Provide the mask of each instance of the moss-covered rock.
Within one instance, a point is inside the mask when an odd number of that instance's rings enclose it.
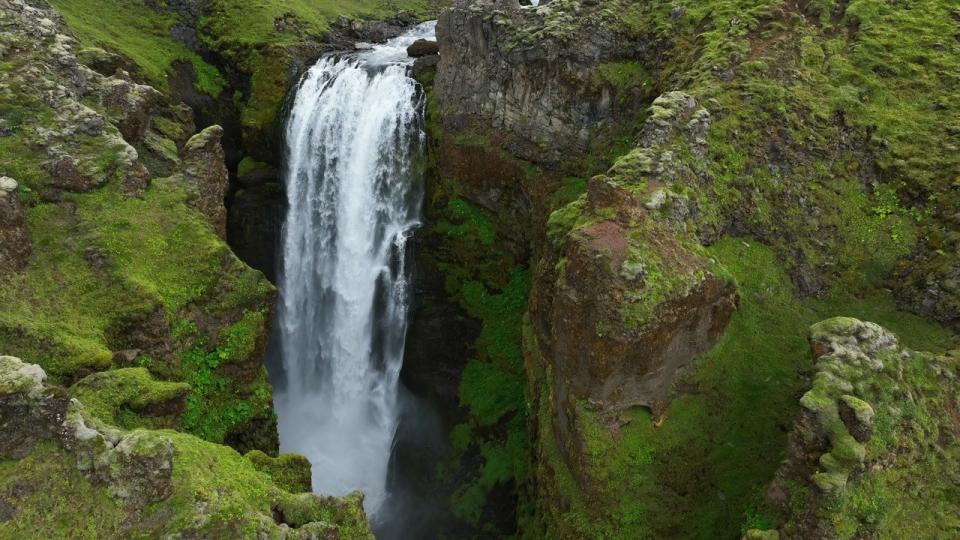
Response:
[[[107,423],[121,427],[130,428],[141,426],[174,428],[179,425],[180,419],[186,407],[186,399],[192,389],[188,383],[157,381],[146,368],[122,368],[91,374],[72,385],[69,390],[72,396],[82,401],[90,412]]]
[[[7,538],[33,536],[38,529],[51,538],[147,538],[176,535],[210,538],[323,538],[373,539],[362,508],[362,496],[357,494],[344,498],[322,497],[311,494],[292,494],[234,450],[174,431],[121,430],[102,423],[77,400],[70,400],[62,390],[44,384],[45,375],[41,367],[10,357],[0,357],[0,416],[5,423],[0,443],[0,534]],[[21,442],[12,446],[8,439],[15,434]],[[22,430],[27,419],[33,424],[32,430]]]
[[[810,344],[817,364],[812,386],[801,398],[802,411],[792,430],[787,458],[766,493],[767,502],[779,513],[778,530],[783,538],[836,537],[899,537],[912,531],[932,536],[949,536],[960,527],[960,521],[946,509],[955,508],[960,500],[950,483],[957,479],[951,463],[960,452],[960,431],[953,414],[958,366],[956,352],[943,355],[913,352],[901,346],[894,335],[876,324],[843,317],[823,321],[810,328]],[[925,485],[921,490],[903,489],[912,482]]]
[[[282,454],[277,457],[272,457],[258,450],[253,450],[245,454],[245,458],[251,461],[256,469],[269,475],[277,485],[292,493],[310,492],[312,483],[311,474],[311,465],[308,459],[298,454]]]
[[[0,179],[0,274],[22,269],[27,263],[31,250],[31,246],[26,226],[25,212],[21,201],[18,182],[11,178],[2,175]]]
[[[498,131],[485,145],[539,162],[546,171],[520,184],[511,177],[487,180],[493,193],[521,187],[529,206],[534,275],[530,298],[533,340],[526,353],[537,484],[545,537],[713,537],[769,529],[771,518],[757,507],[755,494],[775,471],[783,444],[783,429],[799,406],[782,395],[801,388],[805,326],[820,318],[845,313],[883,317],[911,340],[945,331],[897,312],[882,287],[892,287],[911,310],[948,322],[954,319],[955,202],[952,187],[957,167],[953,130],[929,115],[955,109],[946,81],[933,73],[956,71],[956,42],[941,43],[951,18],[942,3],[930,1],[921,10],[871,2],[799,6],[753,0],[680,6],[667,2],[554,2],[532,9],[501,2],[459,3],[441,19],[438,34],[442,55],[436,78],[441,118],[433,125],[463,135]],[[674,398],[657,425],[635,408],[607,415],[598,399],[570,399],[570,372],[556,373],[553,359],[585,341],[584,351],[597,351],[631,331],[625,321],[657,323],[656,307],[664,298],[690,296],[695,305],[677,308],[689,316],[710,297],[695,287],[713,278],[726,292],[734,282],[722,268],[734,266],[742,303],[726,336],[665,393]],[[837,414],[851,427],[824,467],[859,462],[861,439],[877,437],[879,410],[872,416],[855,391],[838,395]],[[594,176],[586,192],[552,205],[550,179],[569,175]],[[594,122],[616,106],[623,112],[612,123],[629,134],[623,141]],[[595,328],[581,321],[593,301],[616,323]],[[496,228],[508,202],[484,202]],[[579,378],[602,377],[609,366],[599,360]],[[652,77],[650,90],[637,91],[630,78]],[[604,102],[612,90],[638,98]],[[582,140],[604,141],[586,157]],[[840,484],[840,475],[823,476],[824,485]],[[924,152],[944,142],[949,151]],[[619,58],[603,56],[613,51],[631,51]],[[741,530],[739,517],[746,512],[750,522]],[[550,127],[552,117],[569,121]]]
[[[2,9],[5,83],[0,92],[5,134],[0,140],[0,173],[17,178],[23,221],[17,229],[27,232],[33,252],[26,263],[0,276],[0,340],[6,352],[32,358],[56,381],[67,385],[112,368],[142,368],[113,375],[99,375],[77,386],[77,392],[104,393],[102,400],[93,399],[91,405],[125,427],[178,427],[218,442],[229,442],[246,451],[254,447],[275,452],[277,438],[269,388],[262,365],[275,289],[261,275],[238,260],[191,203],[190,185],[201,168],[220,172],[220,194],[207,197],[209,210],[222,218],[226,169],[216,143],[198,145],[212,150],[184,165],[174,154],[192,134],[193,124],[186,107],[172,104],[154,88],[132,82],[124,71],[104,76],[76,59],[81,45],[67,34],[61,18],[44,3],[11,3]],[[135,396],[137,390],[167,390],[178,396],[162,404],[142,401],[153,395]],[[160,179],[155,171],[177,173]]]

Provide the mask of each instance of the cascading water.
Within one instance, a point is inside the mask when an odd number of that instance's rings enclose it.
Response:
[[[408,77],[406,47],[418,38],[433,38],[434,23],[426,23],[389,42],[355,54],[323,58],[301,79],[286,127],[287,160],[286,181],[288,208],[284,229],[277,344],[283,370],[274,395],[282,449],[307,455],[313,466],[313,489],[324,494],[343,494],[359,489],[365,493],[365,508],[374,518],[387,496],[388,463],[398,422],[397,399],[409,301],[406,241],[418,223],[422,189],[413,164],[422,146],[422,99],[415,81]]]

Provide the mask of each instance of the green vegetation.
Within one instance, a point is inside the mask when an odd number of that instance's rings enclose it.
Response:
[[[455,199],[448,202],[446,211],[452,221],[443,220],[437,223],[436,228],[439,233],[455,237],[475,238],[483,246],[488,247],[492,245],[495,235],[491,219],[484,212],[480,211],[462,199]]]
[[[127,518],[121,501],[109,495],[107,488],[93,484],[76,469],[73,458],[53,443],[44,443],[35,448],[30,455],[20,460],[0,460],[0,491],[7,493],[18,485],[30,487],[19,499],[15,518],[0,522],[0,536],[10,538],[26,538],[36,535],[38,530],[42,530],[44,535],[53,538],[73,538],[87,540],[95,540],[112,537],[122,528]]]
[[[634,89],[649,91],[652,86],[652,82],[650,76],[644,67],[639,62],[633,61],[625,61],[621,62],[614,62],[601,64],[597,69],[595,76],[595,81],[599,84],[606,84],[610,86],[619,93]]]
[[[242,123],[249,130],[268,130],[274,123],[290,83],[288,71],[293,58],[297,56],[296,48],[305,42],[321,40],[328,32],[331,22],[340,17],[352,19],[386,18],[404,11],[424,20],[444,4],[444,0],[352,0],[345,2],[330,0],[269,0],[252,3],[241,0],[216,0],[200,22],[201,35],[205,45],[222,56],[237,70],[250,76],[250,91],[242,108]]]
[[[422,17],[430,13],[443,3],[435,0],[403,0],[390,2],[382,0],[351,0],[344,2],[333,0],[267,0],[253,3],[236,0],[216,0],[203,20],[205,31],[217,49],[231,51],[242,49],[255,49],[267,45],[290,45],[298,43],[304,36],[320,37],[326,34],[331,22],[340,17],[351,19],[364,19],[385,18],[401,12],[411,13]],[[277,21],[284,21],[286,29],[278,31]]]
[[[781,461],[786,444],[786,432],[799,410],[797,394],[803,386],[803,373],[811,368],[805,332],[811,323],[838,314],[874,321],[902,335],[906,345],[941,351],[951,344],[951,333],[915,316],[897,311],[891,298],[881,291],[859,299],[840,288],[822,300],[798,298],[772,250],[760,244],[727,237],[707,251],[729,270],[739,284],[740,305],[720,343],[697,362],[697,366],[680,385],[690,388],[673,402],[660,419],[653,419],[645,409],[628,410],[616,418],[601,418],[584,403],[577,408],[575,421],[586,450],[585,472],[592,482],[585,493],[570,475],[554,444],[550,409],[540,411],[541,468],[551,469],[552,488],[571,510],[551,517],[545,525],[549,537],[625,538],[715,538],[719,535],[735,536],[749,515],[757,523],[769,523],[769,519],[756,513],[759,498]],[[610,421],[620,427],[611,431]]]
[[[177,61],[187,62],[193,67],[196,89],[216,98],[225,86],[225,81],[217,68],[204,61],[198,54],[172,38],[171,27],[176,21],[176,15],[165,10],[165,2],[156,3],[154,7],[149,6],[142,0],[123,0],[107,3],[88,0],[51,0],[51,4],[64,16],[70,28],[82,42],[110,49],[130,59],[142,72],[148,83],[162,90],[167,89],[168,76],[172,73],[172,64]]]
[[[109,370],[113,365],[113,350],[138,345],[125,343],[125,327],[144,324],[160,343],[153,359],[142,357],[138,362],[160,378],[186,382],[192,388],[182,420],[183,427],[212,441],[223,442],[229,433],[240,431],[255,418],[272,419],[271,396],[262,366],[242,383],[222,365],[259,363],[255,351],[266,335],[265,308],[252,309],[271,298],[272,288],[259,273],[246,268],[212,232],[204,219],[186,205],[186,190],[177,177],[153,181],[143,199],[124,198],[112,184],[89,194],[68,195],[74,210],[55,204],[41,204],[27,210],[36,259],[25,272],[4,276],[0,299],[6,307],[0,315],[0,331],[6,351],[42,365],[55,380],[70,381],[76,372]],[[146,406],[150,394],[136,397],[137,385],[147,384],[146,373],[136,372],[134,378],[116,381],[118,395],[104,394],[92,404],[102,416],[126,427],[157,425],[155,421],[129,412]],[[240,309],[239,320],[209,339],[188,319],[171,326],[178,312],[189,312],[196,304],[226,317]],[[158,388],[179,392],[185,387],[157,382]]]
[[[818,487],[812,488],[795,481],[788,485],[792,500],[786,516],[777,516],[768,526],[779,524],[787,534],[799,533],[803,515],[813,512],[822,517],[838,538],[876,537],[897,539],[919,533],[931,537],[951,537],[960,529],[960,520],[955,511],[960,500],[954,463],[960,452],[960,425],[956,422],[955,375],[959,359],[956,351],[946,356],[913,352],[907,353],[895,347],[878,351],[861,348],[870,358],[865,362],[850,362],[845,356],[861,347],[846,340],[865,331],[858,320],[835,317],[811,327],[812,338],[823,347],[812,388],[801,398],[801,403],[829,438],[830,446],[818,459],[820,467],[809,479],[799,478]],[[796,496],[814,489],[821,497]],[[845,409],[857,419],[845,418],[841,409]]]
[[[116,369],[92,374],[75,383],[70,389],[71,395],[82,401],[89,412],[109,424],[126,429],[146,426],[153,427],[172,427],[176,425],[183,403],[191,389],[190,385],[184,383],[156,381],[147,369],[141,367]]]
[[[256,469],[269,475],[278,486],[292,493],[311,492],[311,465],[308,459],[301,455],[295,454],[283,454],[275,458],[270,456],[259,450],[252,450],[244,456],[251,461]]]
[[[479,520],[489,492],[498,484],[520,484],[527,479],[529,462],[526,429],[526,405],[521,338],[522,319],[525,312],[530,276],[526,270],[516,268],[511,271],[510,280],[502,292],[493,294],[479,281],[468,281],[452,293],[470,315],[482,320],[481,333],[475,345],[477,356],[468,361],[460,385],[460,399],[470,416],[470,422],[457,429],[473,433],[472,442],[477,445],[483,462],[476,477],[458,489],[452,502],[455,515],[483,528]],[[454,438],[454,447],[459,450],[457,460],[470,448]]]
[[[0,522],[0,536],[14,538],[29,537],[42,530],[44,535],[53,538],[99,539],[116,537],[121,530],[124,538],[148,538],[192,531],[202,537],[253,538],[261,530],[269,531],[277,528],[272,518],[274,510],[281,510],[287,522],[294,526],[315,521],[338,527],[341,538],[370,538],[365,517],[356,498],[350,497],[343,501],[316,498],[311,494],[294,495],[276,486],[268,475],[257,471],[254,464],[230,448],[205,442],[194,437],[171,431],[139,432],[151,440],[166,439],[171,441],[175,450],[170,496],[149,506],[132,522],[133,517],[123,501],[112,494],[107,486],[91,483],[75,466],[76,458],[52,443],[43,443],[24,459],[0,461],[0,488],[5,494],[16,490],[18,505],[12,518]]]

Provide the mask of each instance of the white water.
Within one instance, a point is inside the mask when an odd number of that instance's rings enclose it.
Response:
[[[387,497],[387,469],[398,421],[396,402],[407,323],[409,287],[406,265],[406,241],[418,223],[421,191],[413,163],[422,145],[422,103],[415,82],[407,76],[406,47],[418,38],[433,38],[434,23],[426,23],[391,41],[348,56],[323,58],[307,72],[299,85],[286,127],[288,208],[283,235],[283,252],[278,319],[283,378],[275,393],[282,451],[305,454],[313,464],[313,489],[319,493],[339,495],[360,489],[365,493],[365,509],[374,517]]]

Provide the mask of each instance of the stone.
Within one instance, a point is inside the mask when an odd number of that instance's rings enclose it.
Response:
[[[874,410],[870,404],[852,395],[842,395],[839,404],[839,413],[842,420],[850,433],[858,442],[863,443],[869,440],[873,432],[873,421],[875,414]]]
[[[423,56],[416,59],[412,67],[412,74],[414,78],[418,78],[428,72],[434,71],[440,62],[440,57],[437,53],[432,55]]]
[[[407,52],[408,56],[416,58],[438,54],[440,50],[436,41],[422,39],[418,39],[407,48]]]
[[[183,177],[190,193],[189,203],[205,216],[219,237],[226,239],[226,215],[225,198],[229,182],[228,172],[225,161],[225,156],[221,143],[223,128],[214,124],[190,138],[180,153],[183,170]]]
[[[65,191],[80,193],[89,191],[98,188],[107,182],[108,178],[102,174],[98,175],[83,159],[67,154],[58,154],[44,165],[45,170],[51,177],[51,185]]]
[[[110,76],[120,67],[122,62],[119,56],[98,47],[87,47],[80,50],[76,53],[77,60],[82,64],[105,76]]]
[[[39,366],[22,362],[19,358],[8,356],[0,356],[0,459],[19,459],[29,454],[38,443],[58,437],[70,402],[65,392],[51,391],[45,386],[46,374]]]

